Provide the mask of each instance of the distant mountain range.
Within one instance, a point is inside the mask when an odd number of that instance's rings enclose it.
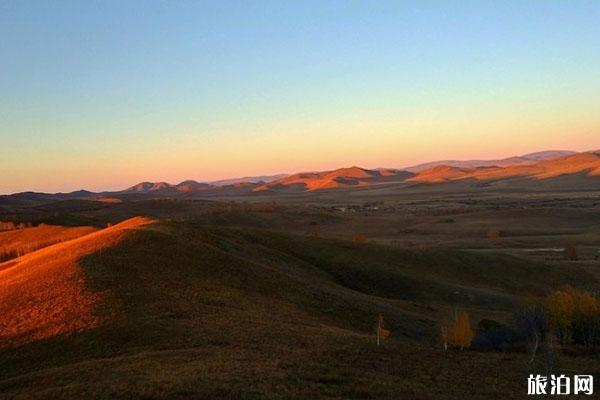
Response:
[[[576,175],[582,175],[586,177],[600,177],[600,153],[578,153],[558,158],[546,158],[529,163],[525,162],[519,162],[512,164],[506,164],[502,166],[483,166],[470,168],[442,165],[420,171],[407,180],[417,182],[437,183],[469,179],[480,181],[494,181],[506,179],[525,178],[532,180],[545,180]]]
[[[243,183],[266,183],[281,179],[287,176],[287,174],[280,174],[276,175],[270,175],[262,176],[248,177],[229,179],[214,181],[208,183],[217,186],[222,186],[238,184]]]
[[[248,177],[209,182],[200,182],[189,180],[176,184],[164,182],[142,182],[131,187],[120,191],[96,193],[84,190],[68,193],[53,194],[29,192],[0,196],[0,205],[20,204],[25,205],[64,200],[85,199],[105,201],[143,197],[172,197],[191,198],[290,194],[354,188],[368,189],[391,188],[401,190],[408,188],[412,190],[431,185],[463,185],[459,188],[478,190],[482,187],[513,187],[525,190],[529,188],[600,189],[600,152],[545,151],[498,160],[449,160],[432,162],[401,169],[365,169],[356,166],[329,171],[296,173],[298,174]]]
[[[517,165],[530,165],[539,161],[556,159],[576,154],[577,152],[560,150],[558,151],[545,151],[528,154],[522,156],[518,156],[497,160],[470,160],[466,161],[452,160],[435,161],[421,164],[404,169],[411,172],[418,172],[442,165],[450,167],[465,168],[492,167],[503,167]]]
[[[250,177],[227,179],[203,183],[192,180],[187,180],[177,184],[171,184],[164,182],[142,182],[122,191],[122,193],[147,193],[164,191],[173,192],[193,192],[210,190],[216,187],[235,186],[239,187],[263,184],[281,179],[288,175],[283,174],[277,174],[279,175]]]

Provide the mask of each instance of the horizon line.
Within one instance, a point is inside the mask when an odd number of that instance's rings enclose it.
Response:
[[[123,189],[114,189],[94,190],[82,188],[76,189],[69,191],[47,191],[27,190],[8,193],[0,193],[0,196],[9,196],[28,193],[51,194],[69,194],[82,191],[88,192],[96,194],[122,192],[137,185],[144,183],[165,183],[172,186],[178,185],[187,181],[192,181],[197,183],[212,184],[223,181],[248,179],[261,176],[270,177],[281,175],[286,176],[302,173],[313,173],[318,172],[333,171],[346,168],[359,168],[367,170],[392,169],[397,170],[406,170],[430,163],[445,162],[493,161],[499,161],[512,158],[525,157],[541,153],[562,152],[570,152],[575,154],[590,153],[598,152],[600,150],[587,150],[581,151],[566,149],[552,149],[530,152],[524,154],[492,158],[479,158],[457,159],[447,158],[420,162],[402,167],[361,167],[355,164],[348,167],[341,167],[333,169],[315,170],[305,170],[293,172],[282,172],[270,174],[268,173],[254,175],[227,177],[219,179],[207,180],[185,179],[181,180],[177,183],[173,184],[163,180],[147,180],[141,179]]]

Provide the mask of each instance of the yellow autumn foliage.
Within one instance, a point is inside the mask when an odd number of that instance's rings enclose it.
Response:
[[[458,315],[456,319],[452,325],[448,327],[447,332],[448,345],[455,347],[460,347],[462,351],[462,349],[470,347],[470,346],[475,335],[470,322],[469,315],[466,311]]]

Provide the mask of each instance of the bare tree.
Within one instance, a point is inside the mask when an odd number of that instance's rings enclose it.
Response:
[[[546,338],[548,331],[548,323],[547,316],[541,304],[530,304],[519,311],[515,316],[515,326],[519,334],[529,345],[531,356],[529,363],[534,364],[537,353],[540,346]]]

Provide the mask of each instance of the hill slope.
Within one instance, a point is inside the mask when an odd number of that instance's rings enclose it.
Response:
[[[581,153],[556,159],[544,160],[532,164],[512,165],[505,167],[491,167],[463,168],[440,166],[420,171],[417,175],[409,179],[409,181],[428,183],[435,183],[464,180],[489,181],[494,181],[518,178],[532,180],[541,181],[568,176],[595,178],[600,176],[600,155],[595,153]]]
[[[40,224],[39,226],[0,232],[0,262],[13,258],[50,245],[79,237],[94,231],[95,229],[91,227],[67,227],[52,225]]]
[[[554,151],[550,150],[527,154],[522,156],[517,156],[496,160],[444,160],[425,163],[407,168],[404,170],[416,173],[439,166],[443,166],[466,169],[469,169],[485,167],[504,167],[520,165],[531,165],[543,160],[553,160],[573,155],[577,152],[560,150]]]
[[[254,189],[254,192],[276,191],[311,191],[365,186],[388,182],[400,182],[413,174],[404,171],[392,170],[370,170],[354,166],[349,168],[343,168],[331,171],[301,173],[288,176],[260,186]]]
[[[576,268],[566,268],[542,266],[506,256],[486,256],[454,251],[401,250],[376,245],[290,236],[257,230],[216,227],[202,224],[160,223],[142,229],[151,221],[138,219],[29,254],[1,272],[3,326],[10,328],[12,342],[0,352],[0,392],[8,398],[182,399],[187,398],[362,398],[370,395],[379,398],[417,397],[456,398],[470,386],[450,365],[455,362],[425,344],[437,335],[437,321],[456,305],[470,310],[474,318],[494,316],[501,319],[528,293],[542,293],[549,288],[566,283],[588,282],[594,279]],[[393,338],[384,350],[374,347],[372,329],[378,313],[383,313]],[[468,356],[462,362],[475,373],[497,356]],[[432,385],[425,370],[442,367],[441,381]],[[441,396],[437,385],[448,385],[447,393]],[[28,322],[20,310],[33,310],[26,315],[34,321]],[[427,364],[418,361],[429,356]]]
[[[126,235],[127,230],[140,227],[150,222],[143,218],[134,218],[112,227],[74,239],[46,247],[0,265],[0,346],[15,345],[97,326],[101,321],[95,310],[102,298],[101,294],[92,292],[86,288],[85,275],[81,270],[79,263],[82,257],[114,245]]]

